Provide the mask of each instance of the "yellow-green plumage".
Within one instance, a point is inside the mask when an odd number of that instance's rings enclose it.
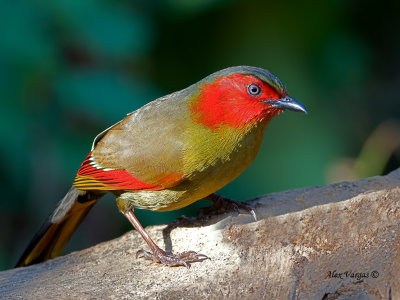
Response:
[[[120,204],[125,209],[134,207],[153,210],[164,211],[168,211],[178,209],[184,207],[217,191],[240,175],[250,164],[254,159],[257,154],[261,144],[264,130],[267,122],[259,124],[251,125],[244,129],[247,134],[228,127],[216,131],[212,131],[203,127],[199,124],[193,123],[182,136],[182,140],[186,146],[183,150],[182,161],[182,170],[185,175],[185,179],[176,186],[157,191],[135,191],[122,193],[119,198]],[[191,133],[195,130],[196,134]]]

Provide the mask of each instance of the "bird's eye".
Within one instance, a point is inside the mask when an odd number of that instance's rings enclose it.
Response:
[[[247,91],[249,95],[253,96],[257,96],[261,94],[261,88],[258,84],[254,83],[252,83],[247,86]]]

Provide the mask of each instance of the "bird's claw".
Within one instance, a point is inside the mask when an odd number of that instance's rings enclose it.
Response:
[[[217,213],[224,212],[230,209],[234,209],[239,214],[241,210],[245,210],[248,213],[252,215],[255,221],[257,221],[257,217],[254,208],[250,205],[244,202],[235,201],[225,197],[215,194],[210,194],[206,199],[211,201],[214,203],[212,206],[204,208],[202,210],[204,214],[213,214]]]
[[[196,262],[200,262],[210,258],[204,254],[198,253],[194,251],[186,251],[178,254],[168,253],[160,249],[154,253],[148,252],[144,250],[139,250],[136,254],[136,258],[140,257],[141,254],[143,258],[148,260],[170,266],[184,266],[189,269],[191,267],[191,263]]]

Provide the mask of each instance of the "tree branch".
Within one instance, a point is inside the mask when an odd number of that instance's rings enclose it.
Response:
[[[134,230],[117,239],[33,266],[0,272],[0,297],[9,299],[116,298],[142,298],[229,299],[335,299],[339,297],[352,298],[367,295],[372,299],[387,298],[400,299],[400,168],[386,176],[317,187],[311,187],[271,194],[249,201],[255,208],[259,222],[254,222],[250,215],[234,214],[201,217],[196,219],[180,219],[172,224],[147,228],[157,244],[175,252],[194,250],[210,256],[211,260],[193,264],[191,269],[180,267],[172,268],[135,258],[136,251],[147,246]]]

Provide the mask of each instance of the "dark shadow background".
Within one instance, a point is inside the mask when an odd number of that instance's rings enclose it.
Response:
[[[184,88],[216,70],[235,65],[253,65],[269,69],[284,81],[292,96],[300,100],[309,110],[309,115],[286,113],[273,120],[266,132],[263,146],[255,163],[234,182],[222,190],[223,195],[242,200],[270,192],[310,185],[317,185],[388,173],[399,166],[400,112],[400,2],[396,1],[280,1],[188,1],[180,0],[146,1],[120,1],[92,0],[44,1],[16,0],[0,2],[0,190],[0,268],[5,269],[13,266],[29,240],[45,218],[70,187],[77,169],[90,150],[92,141],[96,134],[122,118],[125,114],[162,95]],[[107,197],[98,203],[74,236],[66,251],[81,249],[99,242],[117,237],[132,227],[118,212],[113,197]],[[182,210],[168,213],[138,212],[138,217],[144,225],[168,222],[183,214],[193,216],[198,208],[208,203],[202,201]]]

